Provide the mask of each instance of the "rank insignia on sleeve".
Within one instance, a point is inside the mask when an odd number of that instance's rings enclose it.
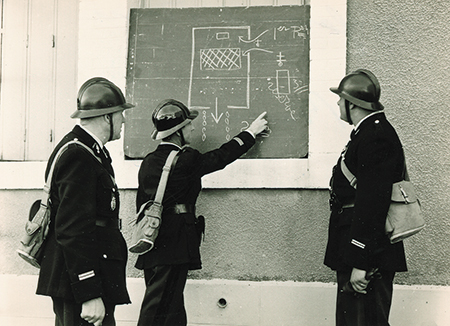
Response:
[[[244,142],[242,141],[243,140],[237,137],[234,137],[233,139],[238,142],[239,145],[242,146],[244,145]]]
[[[92,271],[89,271],[85,273],[79,274],[78,277],[80,281],[82,281],[95,276],[95,274],[94,270],[90,270]]]
[[[351,240],[351,244],[352,244],[362,249],[365,249],[365,244],[362,243],[354,239]]]

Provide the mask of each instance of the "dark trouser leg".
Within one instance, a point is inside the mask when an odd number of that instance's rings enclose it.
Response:
[[[93,324],[89,323],[80,317],[82,305],[71,301],[52,297],[53,303],[53,308],[55,315],[55,326],[92,326]],[[105,304],[105,308],[106,314],[104,320],[103,318],[102,326],[114,326],[116,325],[114,317],[115,305]]]
[[[337,272],[338,287],[336,313],[336,326],[389,326],[388,320],[392,301],[393,287],[393,279],[396,272],[381,271],[381,279],[375,278],[371,280],[367,289],[367,294],[360,294],[342,293],[341,290],[350,279],[351,272]]]
[[[187,318],[184,303],[184,299],[183,294],[186,282],[188,270],[188,265],[168,265],[166,266],[157,266],[151,269],[145,269],[144,271],[146,286],[144,297],[141,308],[138,324],[140,326],[187,326]]]

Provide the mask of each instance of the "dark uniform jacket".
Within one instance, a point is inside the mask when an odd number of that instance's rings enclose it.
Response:
[[[57,146],[50,157],[47,167],[46,176],[56,153],[61,146],[70,140],[77,139],[92,149],[101,160],[101,163],[90,153],[80,145],[70,145],[57,162],[54,171],[51,188],[51,221],[49,234],[44,247],[38,284],[37,293],[82,303],[100,296],[106,303],[121,304],[130,302],[126,287],[126,277],[125,270],[127,259],[127,245],[118,227],[119,201],[119,193],[113,177],[114,173],[109,156],[88,133],[79,126],[75,126],[73,130],[65,136]]]
[[[176,204],[186,204],[195,206],[201,187],[201,177],[212,172],[222,169],[248,151],[256,141],[251,134],[244,131],[228,142],[224,144],[219,148],[203,154],[193,148],[185,147],[179,154],[176,164],[169,177],[163,201],[163,207],[166,209]],[[149,252],[139,257],[135,266],[139,269],[147,269],[159,265],[188,264],[190,269],[201,269],[201,264],[199,248],[200,242],[200,237],[196,230],[195,223],[195,213],[177,214],[168,214],[163,210],[161,227],[153,249]],[[156,190],[162,173],[162,169],[169,154],[173,150],[180,150],[175,144],[161,143],[156,150],[146,156],[141,165],[139,172],[139,183],[136,202],[138,211],[143,203],[155,197]]]
[[[390,271],[406,271],[406,264],[403,243],[401,242],[391,245],[388,238],[385,234],[385,223],[390,201],[393,183],[402,181],[405,161],[402,145],[396,132],[392,126],[387,120],[384,113],[380,112],[366,118],[352,134],[351,139],[344,154],[347,167],[357,177],[357,186],[356,190],[351,186],[348,180],[343,174],[340,166],[341,156],[333,170],[331,183],[333,206],[329,224],[329,235],[325,258],[325,264],[335,270],[349,270],[354,267],[365,270],[375,267]],[[342,208],[342,206],[354,206],[354,208]]]

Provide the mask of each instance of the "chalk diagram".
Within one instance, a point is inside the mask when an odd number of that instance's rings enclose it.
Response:
[[[250,63],[249,65],[250,54],[243,55],[242,51],[239,45],[239,39],[242,35],[246,35],[250,36],[250,26],[245,27],[205,27],[193,28],[192,33],[192,44],[191,67],[188,104],[190,108],[201,110],[210,109],[216,109],[218,105],[227,109],[249,109],[249,103]]]
[[[285,158],[303,158],[308,156],[310,127],[310,92],[311,76],[317,77],[311,69],[311,38],[310,34],[311,8],[310,4],[282,6],[232,6],[204,8],[156,8],[136,9],[130,10],[126,84],[126,97],[136,105],[136,109],[129,112],[125,123],[124,136],[124,156],[131,159],[140,159],[156,148],[159,142],[149,142],[152,111],[162,99],[172,98],[182,101],[188,108],[197,110],[199,114],[192,124],[194,130],[190,144],[202,153],[213,150],[250,126],[251,122],[264,111],[270,128],[257,137],[255,145],[242,158],[246,159]]]
[[[263,33],[250,41],[250,26],[232,26],[230,27],[197,27],[192,29],[192,42],[191,69],[189,85],[188,107],[198,110],[211,110],[210,114],[217,125],[224,115],[225,129],[227,133],[226,138],[229,139],[229,124],[230,110],[248,110],[250,106],[250,51],[255,50],[272,53],[272,51],[259,48],[260,38]],[[206,140],[207,113],[204,111],[202,115],[203,119],[202,140]],[[254,47],[244,51],[241,47],[241,43],[257,44]]]
[[[225,122],[226,140],[230,139],[230,114],[229,110],[249,110],[250,82],[250,55],[242,53],[239,43],[240,38],[244,35],[250,36],[250,26],[236,27],[200,27],[192,29],[192,41],[191,68],[189,85],[188,106],[193,109],[202,111],[202,141],[205,141],[209,115],[207,111],[211,110],[210,114],[216,125],[220,122],[225,112],[224,124]]]
[[[275,60],[275,64],[279,69],[274,70],[274,75],[266,87],[278,101],[293,120],[295,120],[295,111],[291,107],[291,100],[288,96],[292,93],[298,94],[308,90],[308,86],[303,85],[301,81],[292,77],[289,70],[283,67],[287,61],[285,53],[281,52],[274,53],[273,48],[264,48],[264,38],[271,34],[275,41],[277,37],[277,33],[288,32],[293,39],[305,38],[304,29],[297,26],[282,26],[260,32],[257,36],[252,38],[250,26],[222,26],[218,27],[192,27],[192,50],[191,54],[188,103],[189,108],[201,111],[202,120],[202,140],[205,141],[208,122],[213,118],[213,124],[225,124],[226,138],[230,138],[229,131],[230,117],[235,110],[249,110],[251,93],[251,53],[254,52],[270,54]]]

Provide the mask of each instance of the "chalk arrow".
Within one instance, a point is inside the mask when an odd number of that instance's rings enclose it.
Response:
[[[262,33],[252,40],[246,40],[241,36],[239,36],[239,42],[247,43],[251,43],[257,41],[258,39],[259,38],[267,32],[269,31],[267,30],[263,32]]]
[[[223,114],[222,112],[218,117],[218,111],[216,107],[216,114],[215,117],[213,113],[211,113],[211,114],[213,118],[216,123],[217,124],[218,124]]]
[[[211,115],[216,123],[217,124],[218,124],[223,114],[222,112],[219,117],[218,112],[218,107],[217,103],[218,99],[216,98],[215,115],[211,112]]]
[[[269,50],[257,48],[254,48],[247,50],[241,54],[244,56],[247,56],[250,51],[260,51],[269,53],[273,53],[274,52]]]

